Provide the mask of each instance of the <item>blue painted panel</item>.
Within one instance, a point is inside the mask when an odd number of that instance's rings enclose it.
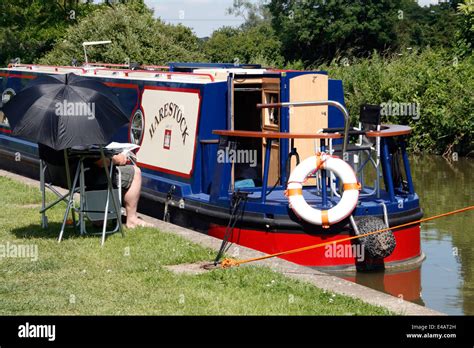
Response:
[[[328,85],[328,96],[329,100],[333,100],[338,102],[345,106],[344,96],[343,85],[341,80],[337,80],[329,79]],[[328,128],[339,128],[344,127],[344,117],[341,111],[335,107],[329,105],[329,111]]]
[[[219,136],[212,134],[212,130],[224,129],[228,128],[226,115],[227,105],[227,81],[203,85],[201,107],[201,111],[197,141],[194,176],[193,177],[193,192],[196,193],[202,192],[209,193],[211,184],[213,179],[212,174],[214,173],[217,160],[217,144],[209,145],[201,144],[201,140],[219,140]]]
[[[289,151],[289,146],[290,142],[289,139],[280,139],[280,171],[281,183],[286,183],[288,179],[286,172],[286,163],[288,159]],[[290,95],[289,90],[289,77],[286,73],[282,73],[282,76],[280,80],[280,102],[289,102]],[[280,108],[280,132],[289,132],[289,108]],[[288,151],[284,151],[284,149],[288,149]]]
[[[337,80],[329,79],[328,99],[338,102],[345,106],[344,96],[343,85],[341,80]],[[329,116],[328,121],[328,128],[343,128],[345,122],[343,113],[340,110],[333,106],[329,106],[328,109]],[[333,139],[333,145],[342,144],[343,140],[341,139]]]

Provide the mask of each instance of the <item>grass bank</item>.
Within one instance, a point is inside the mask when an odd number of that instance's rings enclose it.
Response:
[[[0,176],[0,246],[34,245],[38,248],[38,258],[35,262],[28,258],[0,257],[0,315],[333,315],[379,315],[390,314],[386,309],[370,305],[358,300],[323,291],[305,283],[292,280],[263,267],[244,267],[226,270],[217,269],[200,275],[176,275],[163,266],[209,260],[213,258],[215,252],[190,243],[179,237],[148,228],[143,228],[127,232],[125,239],[116,234],[108,239],[104,248],[100,248],[98,237],[81,237],[68,233],[62,243],[58,244],[56,239],[63,211],[61,207],[53,209],[49,216],[49,229],[42,230],[39,223],[40,190]]]

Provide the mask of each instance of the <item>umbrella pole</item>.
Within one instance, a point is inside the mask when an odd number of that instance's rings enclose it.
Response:
[[[71,180],[69,163],[67,151],[67,149],[64,149],[64,153],[65,167],[66,171],[67,183],[69,191],[71,191],[72,186],[71,184]],[[73,208],[71,211],[73,223],[74,231],[76,228],[76,223],[74,207]],[[72,192],[72,196],[74,193],[75,192]]]
[[[113,192],[113,188],[109,170],[108,166],[106,162],[104,151],[102,146],[99,146],[104,169],[106,173],[108,185],[109,194],[111,195],[119,226],[119,230],[123,237],[124,235],[121,218],[121,209],[118,204],[116,200],[116,198]]]

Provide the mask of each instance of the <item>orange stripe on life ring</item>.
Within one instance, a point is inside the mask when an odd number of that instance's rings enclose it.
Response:
[[[343,189],[344,191],[349,190],[360,190],[361,188],[361,184],[359,183],[345,183],[347,184],[343,184]]]
[[[286,192],[286,196],[291,197],[289,196],[302,195],[302,188],[297,188],[295,189],[287,189]]]
[[[330,226],[328,216],[328,210],[322,210],[321,213],[322,223],[322,227],[325,228],[329,228]]]
[[[315,171],[318,171],[320,168],[324,163],[324,161],[322,159],[322,153],[318,152],[317,154],[316,152],[316,164]]]

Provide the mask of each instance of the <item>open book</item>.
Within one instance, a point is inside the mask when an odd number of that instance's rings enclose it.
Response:
[[[133,151],[139,148],[140,148],[140,146],[135,144],[128,143],[124,143],[112,142],[106,146],[107,149],[112,150],[123,153],[127,158],[129,160],[134,164],[136,164],[137,159],[135,154]]]

